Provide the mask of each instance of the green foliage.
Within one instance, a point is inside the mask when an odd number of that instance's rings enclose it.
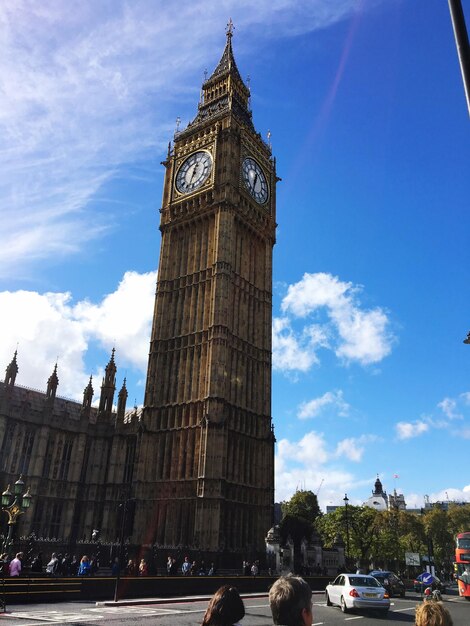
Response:
[[[348,506],[348,523],[346,527],[346,507],[340,507],[333,512],[318,518],[315,525],[325,547],[331,547],[339,534],[347,545],[347,530],[349,530],[349,557],[362,566],[370,565],[394,567],[398,569],[404,567],[404,557],[406,552],[414,552],[426,557],[431,549],[434,553],[435,563],[440,566],[450,563],[454,557],[455,535],[459,532],[470,531],[470,505],[461,506],[451,505],[448,512],[436,507],[427,511],[422,515],[397,510],[377,511],[368,507]]]
[[[294,545],[294,568],[297,572],[300,561],[301,543],[303,538],[310,539],[314,526],[314,522],[321,514],[318,504],[317,496],[312,491],[300,490],[295,493],[289,501],[280,503],[283,515],[280,525],[280,532],[283,543],[285,543],[290,535]]]
[[[306,490],[298,490],[289,501],[282,502],[281,506],[283,517],[287,515],[304,519],[312,525],[321,514],[321,513],[318,503],[317,496],[312,491]]]
[[[450,505],[448,512],[448,519],[449,529],[454,537],[459,533],[463,532],[470,531],[470,504],[462,506]]]

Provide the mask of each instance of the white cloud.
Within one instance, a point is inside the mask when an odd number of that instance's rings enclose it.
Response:
[[[437,405],[447,417],[451,420],[458,419],[462,419],[462,415],[457,411],[457,400],[447,397],[446,397]]]
[[[350,408],[349,404],[344,401],[342,390],[336,391],[328,391],[322,396],[301,404],[298,411],[298,417],[301,419],[305,419],[318,417],[324,411],[326,407],[331,407],[336,410],[336,413],[341,416],[347,416]]]
[[[151,149],[156,156],[171,136],[176,115],[189,120],[194,114],[204,67],[215,67],[222,50],[227,16],[232,15],[236,23],[237,49],[239,56],[261,46],[264,38],[288,36],[323,28],[344,18],[357,9],[355,0],[331,3],[326,0],[260,0],[255,5],[247,0],[209,3],[198,0],[179,0],[177,12],[173,3],[160,0],[114,0],[110,3],[98,3],[87,0],[74,5],[73,12],[67,2],[22,0],[0,3],[0,21],[2,32],[0,123],[2,146],[0,153],[0,200],[2,227],[2,245],[0,249],[0,276],[21,276],[34,261],[52,257],[54,261],[78,251],[88,242],[101,236],[114,226],[115,218],[107,205],[105,214],[102,208],[104,197],[91,209],[89,203],[110,179],[119,175],[120,165],[141,162]]]
[[[404,440],[420,436],[421,435],[429,430],[429,424],[423,421],[416,421],[414,422],[401,422],[397,423],[395,427],[398,439]]]
[[[470,405],[470,392],[464,392],[460,394],[460,397],[462,400],[466,405]]]
[[[356,438],[347,438],[339,442],[337,445],[335,454],[339,457],[343,456],[354,462],[361,462],[365,449],[366,444],[372,443],[380,439],[378,436],[372,435],[363,435]]]
[[[321,485],[321,492],[319,496],[319,502],[321,507],[325,508],[330,501],[337,503],[340,499],[340,494],[352,484],[354,484],[354,476],[346,471],[327,466],[332,457],[329,451],[323,434],[312,431],[307,433],[298,441],[280,440],[277,445],[275,466],[276,502],[288,499],[294,494],[297,489],[308,489],[316,493]]]
[[[460,489],[458,488],[452,488],[452,487],[428,494],[431,502],[441,502],[450,501],[459,502],[463,501],[466,502],[470,502],[470,484]]]
[[[358,297],[361,288],[327,273],[306,273],[300,281],[288,287],[286,295],[282,301],[281,308],[284,315],[278,329],[274,328],[273,345],[279,347],[281,338],[291,350],[273,351],[274,367],[278,369],[304,371],[319,362],[318,353],[319,348],[333,348],[336,356],[346,363],[355,362],[365,365],[379,362],[390,353],[395,339],[390,329],[390,322],[384,310],[378,307],[367,310],[362,309]],[[299,331],[294,330],[294,319],[304,319],[312,315],[318,317],[323,312],[326,317],[324,324],[307,325]]]
[[[378,436],[366,434],[355,438],[343,440],[337,444],[335,451],[330,450],[323,433],[310,431],[297,441],[282,439],[277,443],[275,465],[276,501],[288,500],[298,489],[306,489],[318,494],[319,503],[321,508],[325,509],[328,504],[341,504],[344,493],[352,488],[357,489],[374,483],[368,478],[362,481],[346,470],[333,464],[340,456],[350,461],[357,462],[361,460],[362,454],[366,445],[379,440]],[[358,499],[357,504],[362,503]]]
[[[134,272],[127,272],[114,293],[106,295],[99,304],[82,301],[74,304],[71,293],[39,293],[28,291],[0,292],[0,363],[10,362],[17,341],[19,345],[18,352],[19,374],[16,382],[41,389],[45,389],[45,383],[57,358],[59,363],[59,394],[80,399],[89,374],[85,369],[85,355],[93,341],[110,351],[115,344],[120,365],[129,365],[145,373],[155,289],[156,273],[138,274]],[[15,345],[11,345],[11,338],[15,338]]]
[[[273,365],[274,369],[283,370],[291,370],[306,371],[318,362],[314,350],[309,349],[310,343],[306,346],[302,346],[299,338],[295,336],[294,332],[287,318],[273,318],[272,350],[273,352]]]

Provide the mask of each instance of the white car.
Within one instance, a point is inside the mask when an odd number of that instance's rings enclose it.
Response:
[[[343,612],[345,613],[354,608],[363,609],[373,609],[378,610],[386,615],[390,606],[390,600],[387,592],[373,576],[358,574],[351,574],[345,573],[338,575],[333,582],[327,585],[325,592],[326,602],[327,606],[336,605],[340,606]]]

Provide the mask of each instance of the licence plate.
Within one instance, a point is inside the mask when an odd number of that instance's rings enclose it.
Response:
[[[376,598],[377,596],[377,594],[373,593],[363,593],[364,597],[371,598]]]

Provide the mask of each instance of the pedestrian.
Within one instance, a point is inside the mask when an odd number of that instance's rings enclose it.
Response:
[[[90,576],[91,572],[91,567],[89,559],[87,555],[83,555],[81,559],[78,571],[78,576]]]
[[[0,555],[0,575],[4,577],[9,575],[9,563],[8,554],[4,553]]]
[[[117,557],[116,557],[113,562],[111,568],[111,575],[114,577],[116,577],[120,572],[119,558]]]
[[[238,626],[241,620],[245,615],[245,610],[243,602],[237,589],[228,585],[224,585],[218,589],[210,601],[201,626]]]
[[[138,569],[136,563],[134,559],[130,559],[126,567],[126,575],[129,576],[137,576],[138,572]]]
[[[33,559],[31,563],[31,571],[35,573],[39,573],[42,572],[43,564],[42,558],[42,554],[40,551]]]
[[[148,566],[145,560],[145,559],[142,558],[139,565],[139,570],[138,575],[141,576],[148,576]]]
[[[168,555],[166,566],[167,571],[167,575],[169,576],[171,575],[171,571],[172,565],[173,560],[171,555]]]
[[[47,564],[45,569],[46,573],[50,576],[56,576],[58,571],[59,561],[59,560],[56,553],[52,553],[51,558],[51,559]]]
[[[184,561],[182,565],[182,573],[184,576],[188,576],[190,573],[191,568],[191,564],[188,556],[184,556]]]
[[[272,586],[269,592],[269,601],[274,625],[291,626],[311,626],[313,620],[312,609],[312,592],[307,582],[300,577],[292,575],[279,578]]]
[[[78,560],[76,555],[73,555],[71,559],[70,568],[70,574],[71,576],[75,576],[78,574],[79,564]]]
[[[9,574],[11,577],[20,576],[22,568],[22,562],[21,560],[23,556],[23,552],[18,552],[20,553],[17,553],[14,559],[10,562],[9,567]]]
[[[441,602],[426,602],[416,606],[415,622],[415,626],[453,626],[453,622],[449,612]]]
[[[258,563],[256,560],[252,565],[251,568],[251,575],[253,576],[257,576],[259,572]]]

